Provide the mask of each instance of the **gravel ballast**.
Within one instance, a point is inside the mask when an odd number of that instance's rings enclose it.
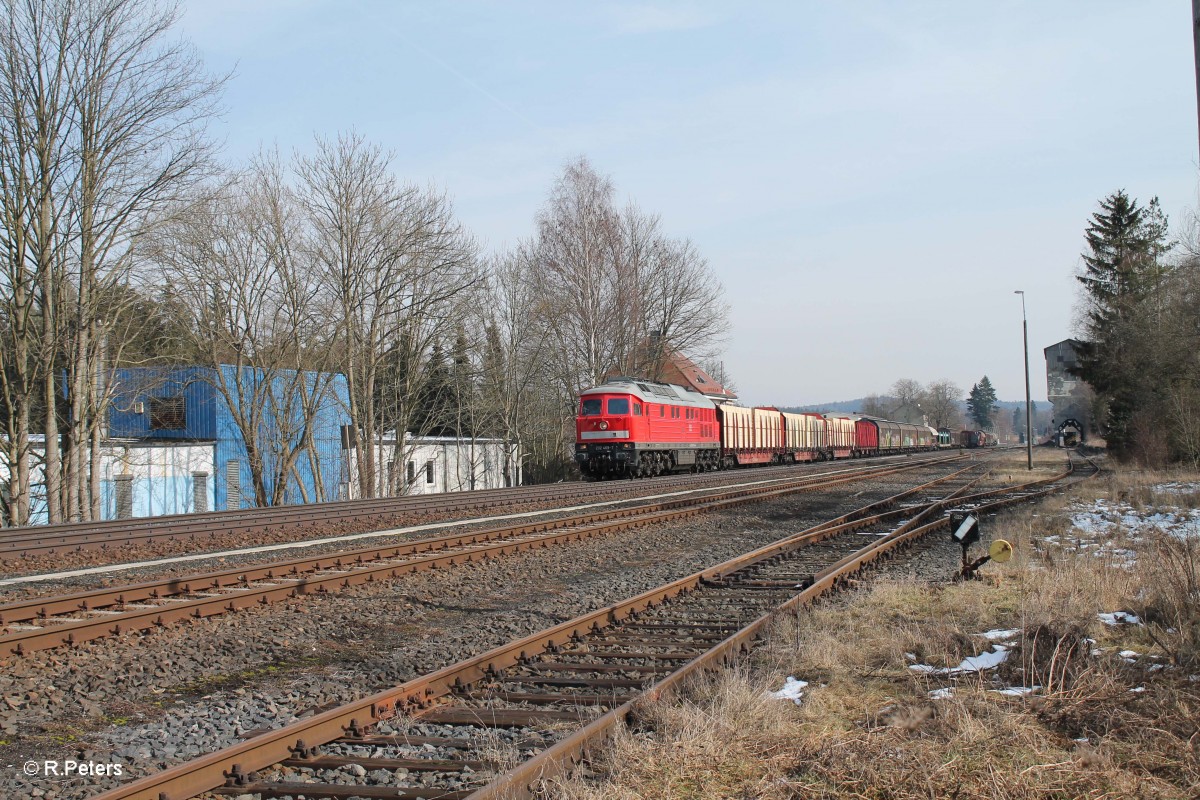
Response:
[[[357,587],[328,597],[311,598],[186,624],[145,635],[103,640],[72,650],[45,651],[9,662],[0,679],[0,758],[18,766],[0,777],[0,797],[83,798],[117,782],[117,778],[25,779],[19,768],[26,760],[76,760],[122,764],[123,777],[139,776],[235,742],[260,729],[275,728],[308,714],[369,694],[701,569],[930,478],[935,472],[925,470],[815,495],[805,494],[574,544]],[[946,564],[956,564],[958,549],[944,548],[926,569],[945,575]]]

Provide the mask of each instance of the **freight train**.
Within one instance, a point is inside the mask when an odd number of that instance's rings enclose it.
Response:
[[[981,430],[965,430],[960,433],[961,445],[966,448],[976,448],[993,447],[998,446],[999,442],[998,438],[995,434]]]
[[[856,415],[812,412],[788,413],[773,407],[744,407],[714,403],[709,397],[681,386],[629,378],[616,378],[580,394],[576,427],[575,459],[583,475],[591,479],[614,477],[647,477],[675,471],[705,471],[759,464],[777,464],[924,451],[957,446],[950,431]]]

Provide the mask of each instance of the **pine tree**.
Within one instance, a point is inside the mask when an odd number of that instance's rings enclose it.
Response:
[[[451,373],[447,365],[444,351],[440,343],[435,342],[431,348],[420,391],[418,393],[418,403],[412,418],[411,430],[420,435],[429,435],[440,436],[453,434],[452,403],[453,391]]]
[[[990,429],[992,425],[992,413],[998,398],[989,379],[986,374],[980,381],[974,384],[968,396],[967,402],[969,415],[980,429]]]
[[[1086,230],[1087,251],[1083,253],[1084,271],[1078,278],[1083,287],[1087,308],[1082,330],[1085,340],[1079,348],[1080,365],[1076,372],[1097,392],[1098,416],[1110,448],[1120,455],[1132,444],[1130,425],[1144,395],[1143,374],[1146,366],[1136,353],[1137,329],[1163,300],[1158,297],[1168,270],[1164,258],[1170,249],[1167,220],[1156,197],[1144,208],[1122,190],[1103,199]]]
[[[1091,342],[1102,340],[1110,327],[1128,314],[1132,306],[1146,290],[1157,265],[1159,256],[1165,251],[1166,221],[1155,197],[1149,209],[1141,207],[1122,190],[1101,200],[1101,211],[1094,213],[1085,235],[1089,251],[1082,254],[1084,272],[1077,278],[1084,288],[1091,303],[1087,315],[1086,328]]]
[[[477,389],[468,340],[464,329],[460,326],[457,331],[453,349],[450,357],[449,412],[448,424],[453,427],[455,435],[469,437],[476,433],[473,416],[477,406],[476,397]]]

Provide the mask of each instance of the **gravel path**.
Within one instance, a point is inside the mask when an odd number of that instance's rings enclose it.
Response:
[[[25,779],[20,766],[29,759],[119,762],[124,776],[141,775],[238,741],[253,730],[277,727],[320,709],[374,692],[682,576],[797,531],[840,512],[880,499],[933,476],[927,471],[816,495],[806,494],[576,544],[364,586],[324,598],[310,598],[165,629],[146,635],[103,640],[72,650],[43,651],[9,663],[0,680],[0,766],[15,764],[0,776],[0,797],[81,798],[115,783],[115,778]],[[929,569],[943,569],[944,558]]]

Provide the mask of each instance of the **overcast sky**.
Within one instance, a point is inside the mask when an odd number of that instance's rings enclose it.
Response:
[[[659,213],[669,234],[693,239],[725,286],[734,326],[723,358],[746,403],[806,404],[884,393],[897,378],[951,379],[965,389],[987,373],[1003,400],[1024,396],[1019,288],[1027,292],[1033,398],[1047,395],[1042,348],[1071,335],[1071,315],[1084,228],[1099,199],[1120,187],[1143,201],[1157,194],[1174,224],[1197,205],[1197,130],[1190,8],[1186,0],[990,2],[873,2],[685,3],[353,2],[346,0],[188,0],[182,30],[213,71],[232,71],[222,120],[213,127],[234,162],[264,146],[309,150],[314,135],[354,129],[395,152],[396,171],[405,179],[442,188],[452,197],[461,220],[492,250],[531,235],[535,215],[565,162],[583,154],[643,209]]]

